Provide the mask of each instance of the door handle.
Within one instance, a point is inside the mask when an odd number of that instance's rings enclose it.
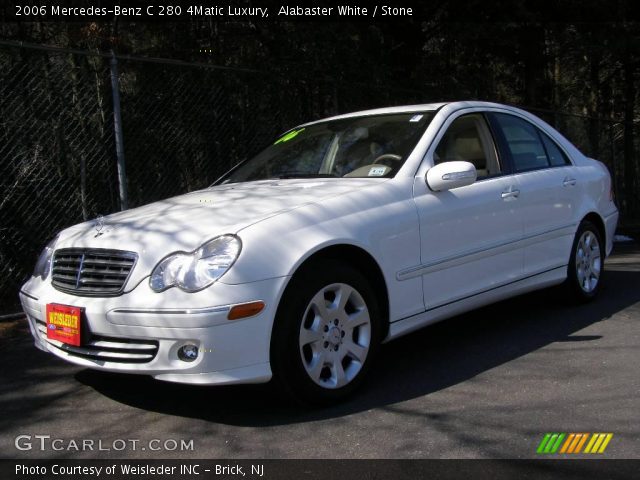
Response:
[[[575,186],[577,182],[575,178],[571,178],[567,177],[563,180],[563,186],[566,187],[571,186]]]
[[[519,196],[520,192],[519,190],[515,189],[510,189],[510,190],[502,192],[501,196],[503,199],[512,198],[516,198]]]

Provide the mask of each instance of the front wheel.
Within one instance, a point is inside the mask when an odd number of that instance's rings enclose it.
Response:
[[[575,237],[568,269],[568,274],[567,283],[572,296],[579,301],[585,302],[594,298],[597,294],[600,288],[602,275],[604,266],[604,250],[602,244],[602,240],[598,230],[592,222],[585,220],[580,225]]]
[[[307,403],[330,403],[340,400],[354,391],[362,381],[380,342],[381,331],[378,304],[369,283],[357,270],[334,261],[326,261],[308,266],[296,275],[287,289],[280,305],[272,334],[272,365],[276,380],[293,396]]]

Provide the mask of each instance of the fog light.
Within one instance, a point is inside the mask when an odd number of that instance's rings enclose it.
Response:
[[[186,344],[179,348],[177,352],[178,358],[183,361],[188,362],[192,362],[196,360],[198,356],[198,346],[191,344]]]

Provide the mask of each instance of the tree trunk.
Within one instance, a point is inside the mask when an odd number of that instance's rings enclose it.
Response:
[[[624,167],[625,189],[625,198],[627,201],[627,212],[635,212],[636,203],[635,199],[636,191],[636,172],[634,144],[635,144],[633,120],[635,108],[636,90],[634,79],[635,69],[631,57],[628,52],[624,64],[624,97],[625,101],[624,106]]]
[[[625,100],[624,113],[624,160],[625,196],[627,213],[636,212],[636,171],[634,145],[634,111],[636,92],[634,80],[635,68],[629,54],[624,63],[624,96]]]
[[[532,25],[524,27],[522,31],[521,56],[524,63],[524,101],[525,105],[534,107],[545,108],[549,107],[551,103],[551,95],[548,78],[546,78],[547,66],[547,57],[546,34],[544,27],[539,25]]]

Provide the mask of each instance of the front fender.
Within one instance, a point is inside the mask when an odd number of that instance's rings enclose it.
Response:
[[[238,234],[243,243],[242,252],[233,267],[220,280],[225,283],[236,284],[292,275],[313,254],[327,247],[338,245],[350,245],[364,250],[378,263],[387,284],[390,303],[390,315],[392,319],[414,314],[423,310],[421,278],[399,282],[395,276],[398,271],[420,263],[420,234],[416,208],[411,195],[411,182],[395,179],[393,181],[319,203],[310,204],[265,220],[241,230]]]

